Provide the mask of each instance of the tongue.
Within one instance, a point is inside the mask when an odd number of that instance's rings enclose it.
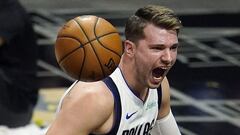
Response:
[[[157,78],[161,77],[163,74],[164,72],[165,71],[159,68],[155,68],[152,72],[152,75]]]

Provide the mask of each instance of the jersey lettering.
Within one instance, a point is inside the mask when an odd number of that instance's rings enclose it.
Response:
[[[124,130],[122,134],[123,135],[151,135],[150,132],[152,129],[154,125],[155,120],[153,119],[151,123],[150,122],[144,123],[142,124],[127,130]]]

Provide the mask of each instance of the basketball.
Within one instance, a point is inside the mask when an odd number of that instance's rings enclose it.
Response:
[[[123,49],[122,45],[122,41],[120,36],[116,28],[109,22],[103,18],[91,15],[87,15],[83,16],[79,16],[70,20],[63,25],[60,29],[57,36],[55,44],[55,54],[57,62],[63,71],[73,78],[82,81],[97,81],[102,79],[106,77],[112,73],[116,68],[119,64]]]

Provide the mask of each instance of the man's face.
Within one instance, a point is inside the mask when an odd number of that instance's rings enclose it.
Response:
[[[163,79],[166,75],[167,73],[174,64],[176,60],[178,44],[178,41],[177,32],[173,30],[167,30],[163,28],[156,27],[156,26],[152,24],[148,24],[144,29],[145,37],[144,39],[139,40],[136,46],[135,56],[134,56],[136,67],[138,81],[150,88],[155,88],[159,87]]]

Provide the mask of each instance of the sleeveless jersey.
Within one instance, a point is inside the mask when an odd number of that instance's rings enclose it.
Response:
[[[149,135],[151,130],[153,127],[156,121],[158,113],[159,106],[161,103],[161,88],[160,90],[154,89],[149,89],[148,95],[145,102],[143,101],[135,95],[126,82],[121,72],[120,68],[117,68],[110,76],[103,80],[112,92],[114,96],[114,100],[115,122],[112,128],[112,129],[108,135]]]
[[[150,132],[154,125],[156,121],[158,113],[158,110],[161,103],[161,96],[162,92],[161,89],[157,90],[158,89],[149,89],[149,91],[145,102],[143,101],[135,95],[126,82],[123,76],[122,75],[120,68],[117,68],[110,76],[110,77],[105,78],[103,81],[111,91],[114,97],[114,122],[113,126],[111,130],[107,135],[150,135]],[[57,113],[60,110],[62,102],[64,98],[71,89],[77,82],[76,80],[68,89],[64,94],[59,103],[59,105],[57,109]],[[94,134],[89,134],[92,135]]]

